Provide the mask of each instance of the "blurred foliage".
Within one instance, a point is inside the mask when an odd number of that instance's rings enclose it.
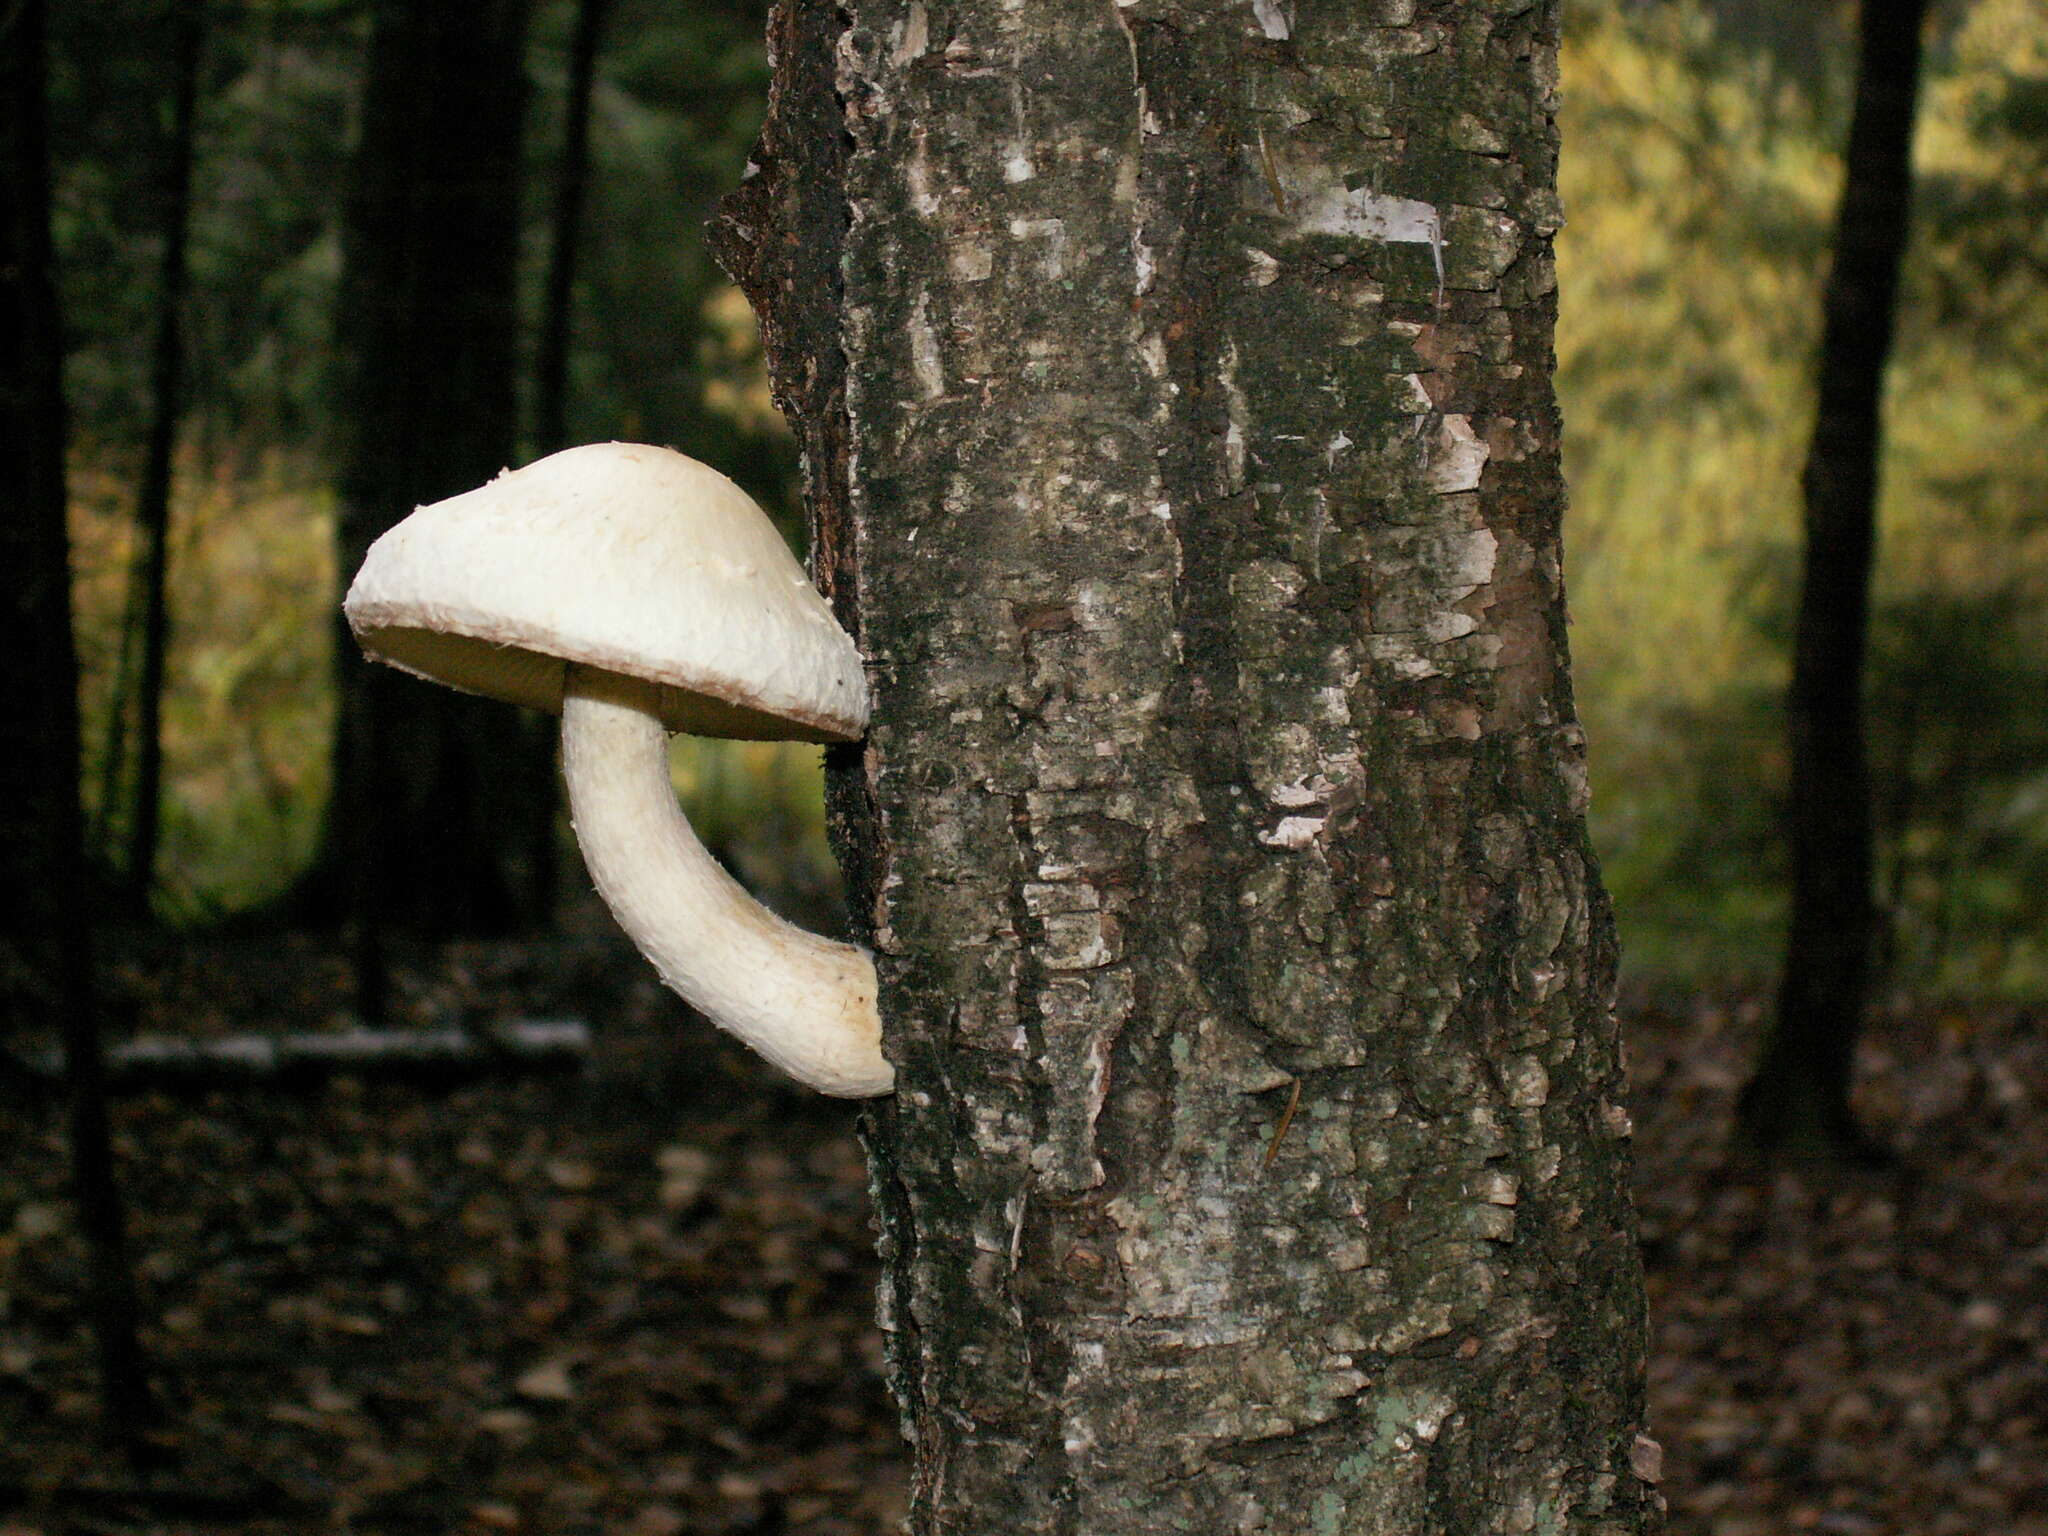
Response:
[[[1852,68],[1846,8],[1737,0],[1580,0],[1567,8],[1559,356],[1574,507],[1569,533],[1578,697],[1594,742],[1596,832],[1636,973],[1676,979],[1768,974],[1779,953],[1783,688],[1815,341]],[[1891,390],[1871,700],[1890,949],[1901,984],[1982,993],[2048,990],[2048,302],[2048,29],[2036,0],[1952,0],[1938,7],[1919,140],[1916,227]],[[176,510],[167,915],[195,917],[260,901],[288,882],[323,797],[333,593],[321,444],[339,195],[346,178],[365,14],[352,0],[261,0],[214,8],[202,109],[193,291],[194,386]],[[767,396],[750,315],[712,265],[697,230],[742,173],[763,104],[762,6],[616,0],[601,63],[571,379],[574,435],[663,440],[728,468],[794,529],[794,461]],[[60,7],[54,122],[77,443],[76,534],[89,741],[102,742],[125,582],[167,104],[159,75],[166,0]],[[816,914],[833,881],[820,836],[815,748],[686,742],[675,753],[677,783],[710,844],[793,911]],[[527,217],[530,303],[538,303],[572,14],[570,0],[542,0],[533,34]],[[95,798],[107,767],[95,750],[86,779]]]
[[[271,454],[251,463],[225,452],[207,460],[190,447],[182,455],[170,567],[173,630],[164,718],[165,787],[159,907],[170,918],[198,921],[277,896],[309,855],[326,792],[333,705],[330,660],[334,629],[331,495],[290,456]],[[127,456],[86,448],[73,454],[71,524],[82,679],[86,800],[100,847],[125,830],[108,824],[109,783],[122,769],[108,758],[107,723],[121,674],[118,653],[135,537],[131,511],[134,477]]]
[[[189,922],[260,904],[285,890],[310,850],[325,796],[336,597],[325,435],[341,195],[347,182],[368,8],[354,0],[263,0],[210,6],[195,177],[187,417],[174,498],[162,916]],[[751,316],[711,261],[698,232],[724,188],[738,183],[765,104],[764,5],[613,0],[593,108],[591,202],[585,213],[572,364],[572,428],[580,437],[664,441],[723,466],[796,530],[795,455],[768,398]],[[108,740],[108,722],[119,690],[159,235],[168,97],[162,70],[173,0],[96,0],[53,16],[52,145],[74,435],[73,528],[87,750],[83,777],[101,846],[115,845],[133,745]],[[817,753],[795,746],[706,745],[681,752],[678,778],[716,849],[796,908],[829,906],[831,866],[822,844]],[[574,8],[570,0],[540,0],[531,41],[526,224],[529,319],[540,301]],[[741,815],[742,785],[757,785],[772,805],[762,816]]]
[[[1799,474],[1810,429],[1813,357],[1853,60],[1841,13],[1813,7],[1793,34],[1735,3],[1580,6],[1568,12],[1562,181],[1572,223],[1560,240],[1560,374],[1574,510],[1569,536],[1577,693],[1594,745],[1596,831],[1635,973],[1688,979],[1767,974],[1778,961],[1782,907],[1783,690],[1799,555]],[[1887,401],[1887,443],[1870,695],[1881,858],[1894,981],[1923,990],[2038,993],[2048,985],[2048,437],[2048,28],[2036,0],[1972,0],[1937,13],[1917,146],[1915,227]]]

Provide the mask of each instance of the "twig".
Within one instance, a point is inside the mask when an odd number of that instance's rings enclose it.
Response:
[[[1289,1099],[1282,1111],[1262,1161],[1262,1167],[1269,1168],[1275,1160],[1282,1140],[1291,1126],[1300,1102],[1302,1091],[1302,1079],[1294,1078]]]

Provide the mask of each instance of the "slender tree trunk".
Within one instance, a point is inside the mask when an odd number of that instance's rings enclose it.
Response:
[[[21,0],[0,13],[0,465],[0,571],[0,681],[9,704],[0,713],[0,888],[7,902],[0,947],[16,952],[0,969],[0,989],[23,988],[26,997],[5,997],[5,1016],[53,1019],[66,1056],[74,1191],[88,1251],[91,1319],[99,1351],[108,1432],[136,1453],[154,1413],[136,1330],[136,1304],[110,1143],[92,972],[91,904],[87,901],[79,793],[79,727],[67,549],[61,342],[49,226],[47,146],[44,129],[45,27],[42,0]]]
[[[589,178],[589,133],[598,55],[608,0],[578,0],[566,91],[564,131],[558,160],[548,268],[535,373],[534,436],[537,452],[548,454],[570,445],[567,423],[567,371],[573,331],[573,297],[577,266],[577,244]]]
[[[484,483],[514,461],[517,432],[515,302],[527,0],[483,0],[457,7],[422,0],[378,0],[369,59],[361,136],[345,225],[338,350],[343,362],[338,565],[352,575],[373,539],[412,508]],[[321,853],[302,893],[310,916],[351,914],[362,955],[378,956],[385,925],[434,937],[502,931],[524,920],[522,866],[533,847],[534,787],[548,744],[512,709],[455,695],[365,664],[344,631],[339,649],[340,699],[333,798]],[[379,982],[365,974],[363,1011],[377,1017]]]
[[[151,382],[151,422],[137,508],[143,551],[138,577],[143,618],[137,698],[137,764],[129,842],[123,868],[124,904],[135,917],[147,913],[158,847],[162,788],[162,709],[169,635],[168,546],[174,458],[180,414],[183,349],[182,312],[187,284],[187,254],[199,71],[205,28],[203,0],[175,0],[172,14],[174,93],[171,129],[166,151],[166,204]]]
[[[1855,1123],[1848,1099],[1854,1051],[1866,1009],[1877,919],[1872,898],[1872,816],[1863,704],[1866,643],[1882,438],[1882,387],[1892,341],[1896,287],[1907,240],[1912,186],[1911,149],[1919,73],[1923,0],[1864,0],[1859,67],[1831,271],[1825,293],[1816,421],[1804,473],[1804,561],[1788,707],[1791,773],[1787,835],[1791,855],[1792,903],[1775,1033],[1741,1102],[1743,1127],[1758,1144],[1866,1158],[1875,1152]]]
[[[1642,1436],[1644,1331],[1614,1020],[1612,926],[1584,830],[1585,754],[1568,687],[1558,537],[1563,506],[1552,370],[1556,16],[1551,4],[964,3],[795,0],[774,23],[777,87],[755,177],[731,205],[725,250],[763,311],[775,380],[807,448],[820,576],[860,628],[878,699],[870,738],[833,762],[835,822],[877,961],[898,1092],[870,1120],[891,1369],[914,1449],[911,1531],[1004,1533],[1644,1531],[1654,1523],[1655,1446]]]
[[[548,265],[534,387],[534,445],[539,456],[571,445],[567,420],[569,354],[571,350],[578,241],[589,178],[589,134],[598,58],[608,0],[578,0],[567,78],[563,140],[559,153]],[[535,844],[531,857],[530,905],[537,920],[551,916],[557,901],[559,784],[552,753],[553,721],[539,722],[548,739],[537,754]]]

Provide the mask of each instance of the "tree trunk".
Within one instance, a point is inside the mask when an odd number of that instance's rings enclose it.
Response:
[[[599,51],[608,0],[578,0],[567,78],[563,138],[558,161],[548,263],[534,381],[534,446],[537,457],[571,446],[568,424],[568,368],[572,339],[578,239],[589,180],[589,130]],[[560,794],[552,753],[540,756],[533,792],[537,802],[535,824],[536,844],[530,856],[529,902],[535,917],[544,920],[555,911],[559,862],[555,843]]]
[[[49,178],[44,122],[45,34],[42,0],[21,0],[0,15],[0,465],[0,571],[0,685],[9,704],[0,713],[0,887],[7,903],[0,944],[0,1017],[51,1019],[65,1052],[74,1189],[88,1250],[91,1320],[99,1350],[104,1417],[109,1434],[138,1453],[154,1411],[136,1331],[136,1305],[111,1150],[92,977],[91,906],[87,899],[79,792],[78,673],[72,632],[66,525],[62,352],[49,225]]]
[[[819,575],[861,634],[878,700],[869,740],[832,760],[833,810],[856,907],[876,950],[897,1092],[870,1121],[892,1375],[914,1446],[913,1533],[1645,1531],[1654,1522],[1655,1445],[1642,1437],[1644,1329],[1612,991],[1615,941],[1584,828],[1585,760],[1565,663],[1552,362],[1556,19],[1552,4],[1227,5],[793,0],[772,25],[778,77],[756,175],[730,204],[724,250],[762,311],[776,385],[806,447]]]
[[[1804,561],[1788,709],[1791,768],[1787,832],[1791,857],[1792,903],[1775,1033],[1741,1101],[1745,1132],[1764,1148],[1788,1147],[1866,1160],[1876,1153],[1854,1121],[1849,1098],[1854,1051],[1866,1008],[1877,919],[1872,900],[1872,816],[1863,709],[1865,659],[1882,437],[1882,387],[1891,344],[1898,274],[1907,242],[1912,185],[1911,147],[1919,71],[1922,0],[1864,0],[1860,59],[1831,271],[1825,293],[1816,421],[1804,472]]]
[[[556,169],[555,202],[550,231],[550,250],[535,371],[534,436],[537,453],[548,454],[570,445],[567,422],[567,376],[573,329],[573,301],[577,262],[577,242],[589,178],[589,130],[599,48],[608,0],[578,0],[567,76],[563,138]]]
[[[415,0],[381,0],[376,9],[355,174],[345,225],[339,352],[344,363],[339,568],[352,575],[372,540],[414,507],[479,485],[513,463],[516,442],[515,301],[526,0],[492,0],[456,7]],[[552,752],[552,735],[502,705],[461,697],[365,663],[344,631],[338,653],[341,704],[332,803],[321,852],[304,892],[312,916],[352,911],[366,953],[385,924],[436,937],[502,931],[523,919],[521,867],[538,841],[531,833],[539,759]],[[367,978],[365,1011],[375,1016],[376,981]]]
[[[124,903],[134,917],[147,913],[159,839],[162,786],[162,707],[169,637],[168,544],[174,458],[180,414],[183,349],[182,312],[187,284],[187,253],[198,82],[205,23],[203,0],[175,0],[172,14],[174,89],[170,135],[166,148],[164,243],[160,264],[157,326],[152,359],[150,428],[137,511],[144,553],[136,576],[142,615],[140,669],[137,690],[137,766],[129,844],[122,870]]]

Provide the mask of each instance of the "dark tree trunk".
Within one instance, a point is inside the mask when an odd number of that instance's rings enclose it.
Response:
[[[49,182],[44,120],[45,33],[42,0],[21,0],[0,13],[0,465],[0,571],[0,687],[9,703],[0,713],[0,888],[7,903],[0,941],[0,1015],[52,1020],[66,1055],[74,1190],[88,1247],[91,1319],[99,1350],[108,1431],[136,1451],[152,1418],[152,1402],[137,1337],[135,1299],[111,1150],[92,977],[91,906],[87,899],[79,795],[77,671],[70,612],[60,334],[49,227]]]
[[[1552,393],[1555,7],[1377,0],[1346,6],[792,0],[772,26],[778,78],[756,176],[730,204],[723,249],[762,311],[776,386],[806,448],[819,576],[860,631],[878,698],[868,741],[832,760],[833,806],[857,915],[875,946],[898,1091],[870,1120],[892,1375],[914,1446],[911,1531],[1007,1533],[1645,1531],[1654,1523],[1655,1446],[1642,1436],[1644,1328],[1615,1023],[1612,926],[1584,830],[1585,753],[1568,686],[1559,551],[1563,499]]]
[[[566,88],[564,132],[558,160],[549,257],[534,385],[534,443],[537,457],[570,446],[568,423],[568,368],[572,339],[578,241],[589,178],[589,133],[598,57],[608,0],[578,0]],[[531,855],[530,903],[535,917],[543,920],[552,914],[557,900],[559,783],[551,755],[542,753],[537,760],[535,846]]]
[[[137,508],[143,550],[137,578],[142,616],[140,664],[137,682],[137,763],[130,837],[122,872],[124,905],[136,917],[147,913],[158,847],[162,788],[162,709],[169,636],[168,543],[175,449],[180,416],[183,345],[182,312],[187,284],[187,254],[199,71],[205,28],[203,0],[176,0],[172,8],[174,94],[170,134],[166,149],[164,244],[160,265],[157,326],[152,357],[150,428]]]
[[[1864,0],[1856,90],[1830,276],[1826,285],[1814,431],[1804,471],[1804,562],[1788,705],[1791,769],[1788,831],[1793,901],[1774,1034],[1742,1099],[1741,1118],[1748,1137],[1761,1146],[1866,1159],[1875,1153],[1854,1121],[1849,1095],[1854,1052],[1867,1004],[1877,919],[1873,903],[1871,801],[1863,706],[1866,640],[1882,441],[1882,388],[1892,340],[1897,279],[1907,242],[1912,185],[1911,148],[1919,72],[1923,0]]]
[[[534,436],[537,453],[546,454],[570,445],[567,422],[567,372],[573,332],[573,297],[577,266],[577,245],[589,176],[589,133],[598,55],[608,0],[578,0],[567,79],[563,138],[558,159],[548,267],[535,372]]]
[[[513,463],[516,437],[515,290],[527,0],[484,0],[456,7],[425,0],[378,0],[370,51],[361,136],[345,224],[338,352],[342,360],[339,567],[351,576],[372,540],[413,508],[481,484]],[[333,797],[321,854],[303,891],[311,916],[351,912],[372,970],[385,925],[435,937],[502,931],[524,919],[521,867],[536,843],[534,790],[552,735],[502,705],[461,697],[364,663],[344,631],[339,649],[340,699]],[[378,979],[365,974],[365,1013],[378,1013]]]

